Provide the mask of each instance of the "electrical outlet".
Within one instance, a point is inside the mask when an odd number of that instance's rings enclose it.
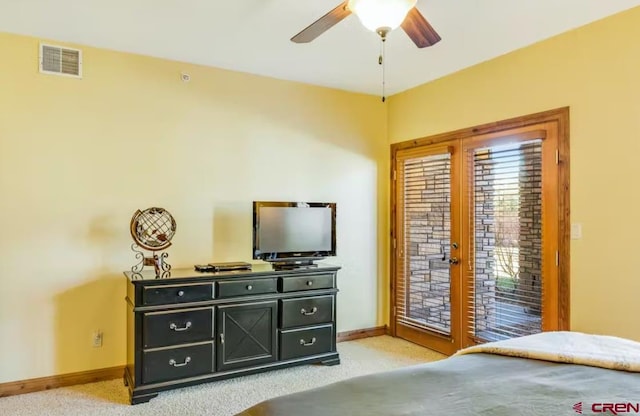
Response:
[[[103,343],[103,334],[99,329],[92,334],[92,343],[93,347],[102,347]]]

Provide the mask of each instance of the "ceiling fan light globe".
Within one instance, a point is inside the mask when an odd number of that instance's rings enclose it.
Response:
[[[381,28],[388,28],[388,30],[393,30],[400,26],[406,17],[408,12],[416,5],[417,0],[349,0],[348,7],[351,11],[357,15],[363,25],[368,29],[375,32]]]

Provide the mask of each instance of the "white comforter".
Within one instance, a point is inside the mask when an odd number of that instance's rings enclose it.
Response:
[[[461,355],[473,353],[487,353],[565,363],[585,365],[610,369],[634,372],[640,372],[640,343],[626,339],[611,336],[593,335],[577,332],[556,331],[558,332],[547,332],[501,341],[494,342],[473,346],[459,351],[454,355]]]

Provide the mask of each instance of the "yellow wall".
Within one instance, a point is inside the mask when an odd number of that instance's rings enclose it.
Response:
[[[571,138],[571,221],[583,224],[583,239],[571,241],[571,326],[572,330],[615,335],[640,340],[640,277],[636,260],[637,239],[640,227],[636,221],[640,199],[637,182],[640,176],[640,46],[640,7],[631,10],[470,68],[392,97],[389,101],[389,138],[392,143],[570,105]]]
[[[84,76],[82,80],[39,74],[37,68],[39,39],[0,34],[0,276],[0,383],[31,378],[122,365],[125,361],[125,287],[122,272],[135,263],[128,228],[133,211],[155,205],[167,208],[177,220],[177,233],[168,254],[173,267],[189,267],[200,262],[251,259],[251,200],[301,200],[334,201],[338,204],[338,258],[331,261],[344,266],[339,276],[338,331],[378,326],[384,322],[378,305],[387,257],[375,255],[386,244],[379,229],[386,226],[387,172],[378,166],[386,157],[386,111],[379,98],[151,58],[84,47]],[[104,330],[104,347],[91,348],[92,330]],[[181,70],[191,74],[191,83],[180,81]]]

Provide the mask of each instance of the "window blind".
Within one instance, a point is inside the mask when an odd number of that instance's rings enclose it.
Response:
[[[469,188],[469,248],[470,258],[466,261],[470,318],[468,324],[469,335],[478,342],[492,341],[541,332],[542,268],[542,140],[532,140],[512,145],[468,150],[467,161],[471,172]]]
[[[451,212],[451,154],[441,154],[407,159],[401,164],[399,173],[400,189],[404,189],[401,202],[403,238],[400,243],[403,254],[397,263],[402,275],[397,279],[396,296],[396,320],[401,323],[420,327],[448,335],[451,331],[450,277],[448,260],[449,256]]]

